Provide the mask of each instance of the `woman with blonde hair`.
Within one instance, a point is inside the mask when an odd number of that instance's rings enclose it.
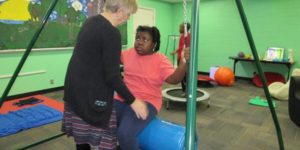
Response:
[[[78,35],[74,51],[69,63],[66,75],[64,95],[65,107],[62,125],[62,131],[69,136],[73,136],[78,150],[96,148],[94,149],[109,150],[116,149],[117,140],[116,139],[116,112],[113,103],[114,90],[124,99],[126,104],[131,107],[138,118],[142,119],[146,119],[148,114],[148,110],[145,102],[135,98],[124,83],[121,77],[119,65],[120,65],[121,43],[121,35],[116,27],[126,21],[137,9],[137,5],[135,0],[107,0],[104,4],[104,9],[102,13],[88,18],[84,23]]]

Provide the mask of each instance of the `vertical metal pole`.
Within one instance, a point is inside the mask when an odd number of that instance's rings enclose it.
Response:
[[[4,100],[8,97],[7,96],[11,89],[18,75],[21,70],[33,47],[40,34],[48,20],[48,19],[54,8],[58,0],[53,0],[53,1],[50,6],[43,20],[41,25],[34,35],[31,41],[27,47],[27,48],[22,57],[14,73],[7,86],[6,87],[5,91],[4,91],[0,100],[0,109],[2,105]]]
[[[274,107],[272,103],[272,99],[269,92],[264,74],[260,63],[255,45],[250,29],[245,13],[241,2],[240,0],[236,0],[237,7],[240,14],[240,15],[247,37],[255,62],[257,68],[259,73],[260,79],[262,79],[263,88],[266,96],[270,111],[272,115],[273,120],[276,128],[279,146],[280,148],[280,150],[284,150],[284,145],[282,137],[282,135],[279,123],[277,117]]]
[[[174,38],[173,43],[173,47],[172,51],[176,50],[175,49],[176,39],[176,35],[171,36]],[[173,64],[174,67],[175,65],[174,64],[176,63],[176,66],[179,66],[179,64],[177,64],[177,60],[175,63],[175,53],[172,58]],[[177,56],[178,58],[178,55]]]
[[[198,41],[199,31],[198,33],[199,25],[199,14],[200,0],[193,0],[192,3],[192,11],[191,32],[191,36],[190,61],[188,65],[188,85],[187,90],[188,88],[187,103],[186,124],[185,146],[186,150],[193,150],[197,149],[195,143],[198,141],[195,141],[196,137],[196,107],[197,87],[197,72],[198,66],[197,68],[198,62],[197,63],[198,52],[197,54],[198,46]]]

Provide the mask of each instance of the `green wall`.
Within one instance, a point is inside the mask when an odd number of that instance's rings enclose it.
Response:
[[[59,87],[63,85],[66,69],[69,59],[71,55],[71,49],[62,50],[54,51],[33,51],[29,56],[20,73],[31,73],[40,72],[40,73],[28,75],[20,76],[17,78],[9,94],[9,95],[13,95],[25,93],[47,89],[52,88]],[[0,51],[0,76],[8,75],[12,75],[20,60],[24,52],[19,52],[1,53]],[[0,92],[1,96],[8,83],[10,79],[9,77],[5,78],[0,78]]]
[[[155,11],[155,15],[156,21],[155,19],[155,24],[158,28],[160,30],[161,38],[161,45],[160,52],[165,53],[167,40],[168,35],[172,34],[174,27],[173,23],[174,21],[174,17],[171,15],[169,15],[174,13],[173,8],[173,4],[168,3],[166,2],[162,2],[155,0],[139,0],[139,6],[142,7],[149,8],[153,8]],[[133,30],[132,19],[131,19],[128,24],[128,33],[133,33],[132,30]],[[128,39],[129,47],[132,47],[133,40],[132,37],[134,36],[129,35]]]
[[[199,40],[198,64],[198,70],[202,72],[209,72],[210,66],[227,66],[232,68],[233,62],[227,57],[236,55],[240,51],[250,54],[251,53],[241,21],[234,0],[202,0],[200,4]],[[294,49],[294,59],[296,63],[293,67],[300,67],[298,60],[300,60],[300,43],[297,36],[300,35],[300,9],[300,1],[296,0],[243,0],[246,13],[259,55],[262,56],[267,48],[271,46],[277,47],[290,48]],[[66,69],[68,63],[72,52],[72,47],[66,50],[44,51],[35,51],[31,53],[21,73],[44,70],[44,73],[32,75],[22,76],[17,79],[9,95],[13,95],[63,86]],[[160,52],[165,53],[167,49],[166,45],[168,39],[168,35],[178,34],[178,25],[183,21],[182,3],[173,4],[154,0],[139,0],[139,5],[148,8],[154,8],[156,13],[156,26],[160,29],[161,35],[161,47]],[[24,52],[12,52],[10,53],[0,53],[0,76],[12,74]],[[256,70],[254,64],[245,62],[237,64],[237,76],[246,77],[252,77],[252,73]],[[274,65],[263,65],[263,69],[267,71],[278,71],[282,73],[287,71],[284,66]],[[0,95],[3,92],[10,78],[0,79]],[[132,17],[128,22],[128,33],[133,33]],[[133,43],[132,35],[128,35],[128,48],[133,46],[129,43]],[[188,18],[191,19],[191,5],[189,2],[188,7]],[[170,49],[168,48],[167,56],[171,59],[169,55]]]
[[[210,66],[227,66],[233,68],[233,62],[227,58],[230,56],[236,56],[241,51],[247,54],[251,54],[251,52],[242,24],[235,2],[235,0],[203,0],[200,4],[199,38],[198,63],[198,70],[204,72],[209,72]],[[300,44],[297,40],[300,33],[300,9],[296,9],[300,7],[300,1],[296,0],[242,0],[243,4],[259,56],[262,57],[268,47],[280,47],[294,50],[294,61],[300,60]],[[243,62],[237,64],[236,76],[248,77],[252,77],[253,72],[257,71],[255,65],[252,63]],[[263,69],[266,71],[271,71],[283,73],[287,73],[286,67],[282,65],[263,64]],[[174,16],[177,16],[173,24],[180,24],[182,21],[182,4],[178,3],[175,9]],[[300,67],[299,61],[292,66],[294,67]],[[189,9],[191,9],[191,5],[189,3]]]
[[[44,71],[46,72],[37,74],[18,77],[9,94],[10,95],[15,95],[25,93],[57,87],[63,86],[66,69],[72,52],[72,48],[65,50],[43,51],[35,51],[31,53],[24,66],[20,73],[34,72],[37,71]],[[169,3],[156,1],[143,0],[139,0],[139,6],[149,8],[154,8],[156,13],[156,25],[160,30],[162,43],[166,43],[166,36],[170,34],[173,30],[171,26],[174,18],[169,15],[173,13],[172,12],[173,5]],[[6,53],[0,52],[0,77],[4,75],[12,75],[24,52],[14,52]],[[0,92],[1,96],[9,81],[10,78],[0,78]],[[128,33],[132,33],[133,23],[132,17],[128,22],[127,27]],[[128,34],[127,38],[128,42],[127,48],[132,47],[133,40],[131,35]],[[161,47],[161,51],[164,52],[166,45],[162,44]],[[122,48],[126,50],[126,47]]]

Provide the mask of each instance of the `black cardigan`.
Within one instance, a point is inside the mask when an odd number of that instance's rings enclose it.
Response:
[[[76,45],[67,70],[65,81],[64,99],[71,107],[74,112],[85,121],[91,125],[107,129],[113,105],[113,98],[114,90],[124,98],[129,105],[134,101],[134,97],[124,83],[121,77],[120,70],[121,40],[121,36],[118,30],[107,20],[102,15],[97,15],[87,19],[83,25],[78,35]],[[107,101],[107,108],[103,111],[95,111],[89,103],[96,99]]]

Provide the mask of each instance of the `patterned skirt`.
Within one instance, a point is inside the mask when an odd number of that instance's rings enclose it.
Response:
[[[104,129],[90,125],[84,121],[73,112],[67,104],[65,102],[64,115],[62,122],[62,131],[66,133],[69,136],[73,136],[76,143],[77,144],[88,144],[92,147],[101,150],[114,150],[116,149],[117,141],[116,132],[117,128],[116,121],[116,113],[115,109],[113,109],[110,120],[109,125],[109,129]]]

